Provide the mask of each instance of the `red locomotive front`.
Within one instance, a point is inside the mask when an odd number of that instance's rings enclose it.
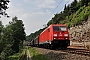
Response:
[[[51,47],[60,48],[58,47],[63,48],[68,48],[66,47],[70,45],[69,34],[68,29],[66,25],[67,24],[53,24],[51,25],[40,34],[39,39],[40,37],[39,44],[41,47],[43,45],[45,47]]]

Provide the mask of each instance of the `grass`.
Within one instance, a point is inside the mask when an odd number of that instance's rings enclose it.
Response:
[[[25,51],[23,50],[27,48],[25,47],[22,49],[17,53],[8,57],[7,60],[19,60],[22,55],[22,52]]]
[[[20,53],[17,53],[8,57],[8,60],[19,60],[21,56],[22,52],[18,52]]]
[[[33,48],[29,48],[30,54],[32,58],[32,60],[51,60],[45,56],[46,55],[41,54],[36,50]]]

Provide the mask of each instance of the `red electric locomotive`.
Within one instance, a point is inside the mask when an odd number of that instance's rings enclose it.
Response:
[[[40,34],[38,39],[40,40],[38,41],[39,47],[44,47],[49,48],[47,47],[52,48],[68,48],[66,47],[70,45],[69,35],[68,28],[66,25],[67,24],[52,24],[47,28]]]

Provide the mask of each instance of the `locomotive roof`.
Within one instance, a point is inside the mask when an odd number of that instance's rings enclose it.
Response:
[[[47,29],[51,26],[66,26],[66,24],[51,24],[50,26],[45,29],[42,33],[39,34],[41,34]]]
[[[49,26],[66,26],[66,24],[52,24]]]

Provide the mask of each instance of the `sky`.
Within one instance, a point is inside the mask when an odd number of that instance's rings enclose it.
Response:
[[[0,18],[0,21],[2,21],[3,25],[8,25],[9,23],[9,21],[11,21],[13,17],[17,16],[19,20],[22,20],[25,28],[26,35],[30,35],[30,34],[35,32],[36,31],[45,27],[46,26],[42,26],[48,23],[47,22],[50,20],[51,20],[54,15],[55,14],[61,12],[59,11],[63,11],[63,9],[66,3],[67,3],[67,5],[71,3],[73,0],[10,0],[10,2],[8,6],[9,7],[6,11],[10,17],[11,18],[7,18],[3,16]]]

